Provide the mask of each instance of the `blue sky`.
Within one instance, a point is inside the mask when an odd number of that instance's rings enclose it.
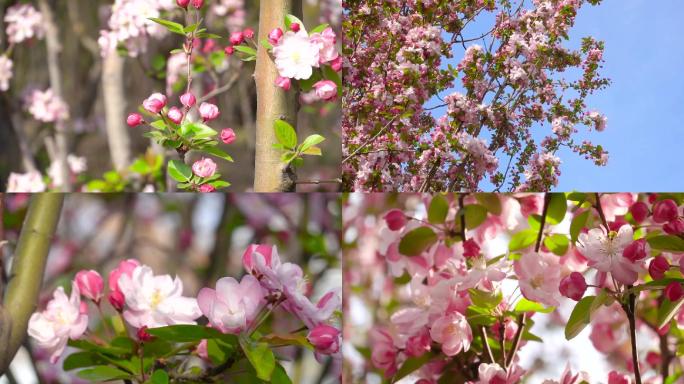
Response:
[[[684,191],[684,169],[679,165],[684,154],[684,36],[681,0],[662,0],[657,2],[646,0],[604,0],[600,6],[585,5],[581,10],[571,31],[572,47],[577,46],[580,38],[589,35],[606,42],[602,75],[611,79],[612,83],[607,89],[598,92],[588,99],[588,106],[604,113],[608,118],[608,128],[602,133],[591,132],[590,137],[594,143],[602,145],[611,154],[608,166],[600,167],[568,151],[560,152],[562,174],[557,190],[614,191]],[[485,190],[491,189],[490,185],[482,185]],[[428,106],[437,104],[433,99]],[[444,114],[443,109],[435,114]]]

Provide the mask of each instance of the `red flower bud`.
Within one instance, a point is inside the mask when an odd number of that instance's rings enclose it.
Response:
[[[640,223],[648,216],[649,212],[648,206],[646,203],[642,202],[635,202],[630,208],[630,212],[632,216],[637,223]]]
[[[176,0],[177,5],[182,8],[187,8],[190,2],[190,0]]]
[[[665,297],[667,297],[669,301],[674,302],[678,300],[684,296],[684,290],[679,282],[672,282],[667,285],[664,291]]]
[[[167,116],[172,122],[176,124],[180,124],[182,122],[183,118],[183,113],[179,108],[174,106],[174,107],[170,108],[167,114]]]
[[[342,70],[343,64],[342,58],[343,57],[339,56],[338,57],[329,63],[331,67],[335,72],[339,72]]]
[[[405,226],[407,221],[406,217],[402,211],[398,209],[393,209],[385,214],[384,218],[390,230],[395,231],[399,230]]]
[[[290,29],[294,32],[296,32],[300,31],[301,27],[302,26],[298,23],[293,23],[290,25]]]
[[[190,108],[196,104],[196,98],[193,93],[189,92],[187,92],[180,96],[180,102],[185,106],[189,108]]]
[[[646,240],[642,238],[635,241],[630,244],[624,248],[623,252],[623,256],[629,260],[634,263],[647,257],[649,253],[650,249]]]
[[[275,28],[269,33],[268,38],[269,42],[273,45],[276,45],[282,37],[283,35],[283,30],[280,28]]]
[[[202,7],[204,3],[204,0],[192,0],[192,5],[197,9],[203,8]]]
[[[286,77],[278,76],[277,77],[275,83],[275,85],[281,88],[286,91],[288,91],[291,87],[291,79]]]
[[[650,276],[655,280],[663,278],[665,273],[669,268],[670,266],[668,261],[665,257],[661,256],[656,256],[651,262],[648,269]]]
[[[147,326],[143,326],[137,330],[137,336],[140,342],[148,342],[154,339],[154,337],[147,332],[148,327]]]
[[[250,39],[254,38],[255,34],[254,30],[250,28],[246,28],[243,32],[244,37]]]
[[[227,56],[229,56],[233,55],[235,50],[233,46],[228,46],[224,48],[224,51]]]
[[[204,184],[200,186],[199,191],[199,192],[204,193],[208,193],[213,192],[217,189],[216,188],[209,184]]]
[[[678,217],[678,208],[675,202],[671,199],[667,199],[658,202],[654,204],[653,211],[653,220],[657,223],[661,223],[671,221]]]
[[[142,115],[141,115],[137,113],[132,113],[128,115],[127,120],[127,124],[131,127],[135,127],[142,124],[144,121]]]
[[[244,37],[243,32],[239,31],[235,32],[234,32],[230,35],[230,39],[229,39],[232,45],[239,45],[243,43],[244,39]]]
[[[235,141],[236,137],[235,132],[230,128],[226,128],[221,131],[220,136],[221,140],[226,144],[230,144]]]
[[[684,232],[684,219],[678,217],[671,221],[663,225],[663,230],[667,233],[673,235],[677,235]]]
[[[119,312],[122,312],[125,302],[125,298],[123,294],[119,291],[113,291],[109,294],[108,299],[109,303],[111,304],[113,308]]]
[[[463,243],[464,253],[464,257],[469,258],[475,257],[479,256],[480,252],[480,248],[479,246],[474,239],[469,239],[464,242]]]
[[[582,298],[586,290],[587,286],[584,276],[578,272],[572,272],[571,274],[562,279],[560,283],[559,288],[560,293],[564,296],[572,299],[578,301]]]

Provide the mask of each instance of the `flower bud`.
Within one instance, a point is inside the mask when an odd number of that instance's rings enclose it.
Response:
[[[260,254],[264,259],[265,265],[270,267],[272,262],[273,246],[262,244],[252,244],[247,247],[242,257],[243,265],[246,271],[253,273],[255,264],[254,257],[254,253]]]
[[[649,255],[650,248],[646,240],[642,238],[634,241],[623,249],[623,256],[629,260],[634,263],[645,258]]]
[[[235,50],[233,46],[228,46],[224,48],[224,53],[225,51],[226,56],[232,56],[234,54]]]
[[[395,231],[399,230],[405,226],[407,222],[407,218],[401,210],[397,209],[393,209],[386,213],[383,217],[387,225],[390,230]]]
[[[196,98],[193,93],[189,92],[187,92],[180,96],[180,101],[182,105],[189,108],[193,107],[196,103]]]
[[[75,282],[81,294],[82,295],[96,303],[99,303],[103,295],[104,285],[103,279],[99,273],[93,270],[80,270],[75,277]]]
[[[343,64],[342,58],[343,57],[339,56],[338,57],[329,63],[331,67],[335,72],[339,72],[342,70]]]
[[[660,365],[662,360],[660,354],[654,351],[649,351],[646,356],[645,361],[651,366],[655,368],[659,367]]]
[[[327,80],[323,80],[316,82],[313,86],[315,90],[317,96],[321,99],[325,101],[330,101],[334,100],[337,96],[337,85],[333,81]]]
[[[202,158],[194,163],[192,166],[193,173],[199,177],[203,178],[207,178],[212,176],[216,172],[216,168],[217,168],[216,164],[212,159],[208,158]]]
[[[200,115],[205,123],[206,122],[216,119],[220,113],[218,108],[216,105],[209,103],[205,102],[200,105],[199,110]]]
[[[286,77],[278,76],[277,77],[275,83],[275,85],[281,88],[286,91],[290,90],[291,86],[291,79]]]
[[[628,375],[621,374],[615,371],[611,371],[608,376],[608,384],[631,384],[631,379]]]
[[[684,296],[684,290],[679,282],[670,282],[666,287],[664,291],[664,295],[669,301],[674,302],[678,300]]]
[[[123,294],[119,291],[112,291],[108,296],[108,300],[109,302],[116,311],[121,312],[123,311],[123,309],[125,302],[125,298]]]
[[[182,122],[183,118],[183,113],[179,108],[174,106],[174,107],[170,108],[167,114],[167,116],[172,122],[176,124],[180,124]]]
[[[131,276],[134,269],[140,265],[138,261],[134,259],[128,259],[126,260],[122,260],[117,267],[117,268],[111,271],[108,277],[108,284],[110,291],[115,292],[115,291],[121,293],[118,285],[118,281],[121,276],[125,274],[126,275]]]
[[[199,191],[199,192],[204,193],[210,193],[215,191],[216,189],[215,187],[209,184],[204,184],[200,186]]]
[[[308,335],[307,338],[311,344],[315,347],[317,352],[324,354],[333,354],[339,352],[340,330],[327,324],[320,324],[311,330]]]
[[[571,274],[562,279],[559,286],[559,290],[562,295],[578,302],[583,296],[587,288],[587,285],[584,277],[581,273],[577,272],[572,272]]]
[[[635,222],[640,223],[648,216],[649,212],[648,206],[646,203],[642,202],[635,202],[630,208],[630,212]]]
[[[230,144],[234,142],[236,138],[235,132],[230,128],[226,128],[221,131],[220,136],[220,138],[224,144]]]
[[[202,7],[204,3],[204,0],[192,0],[192,5],[197,9],[203,8]]]
[[[235,32],[233,32],[230,36],[229,40],[232,45],[239,45],[243,43],[244,41],[244,36],[243,32],[239,31]]]
[[[405,353],[410,357],[415,357],[422,356],[426,352],[430,351],[432,342],[429,332],[426,328],[425,330],[411,337],[407,340],[406,345]]]
[[[254,30],[250,28],[246,28],[245,30],[244,28],[243,34],[245,38],[250,39],[254,38],[255,34]]]
[[[280,28],[275,28],[269,33],[268,38],[269,42],[273,45],[277,45],[283,35],[283,30]]]
[[[471,238],[463,242],[463,246],[464,250],[463,256],[466,258],[471,258],[479,256],[480,252],[480,248],[476,241],[475,240]]]
[[[187,8],[190,2],[190,0],[176,0],[177,5],[182,8]]]
[[[144,120],[143,119],[142,115],[141,115],[137,113],[132,113],[128,115],[127,120],[127,124],[131,127],[135,127],[142,124]]]
[[[139,328],[136,333],[139,340],[139,341],[144,342],[148,342],[154,339],[152,335],[151,336],[147,330],[148,326],[144,326],[140,328]]]
[[[302,26],[298,23],[293,23],[290,25],[290,29],[294,32],[296,32],[300,31],[301,27]]]
[[[679,217],[663,225],[663,230],[667,233],[671,235],[677,235],[684,232],[684,219],[683,219]]]
[[[665,273],[669,268],[669,263],[665,257],[661,256],[656,256],[651,262],[648,269],[650,276],[655,280],[663,278]]]
[[[144,109],[153,114],[158,114],[163,109],[166,104],[167,98],[163,94],[159,93],[154,93],[145,100],[143,101],[143,105]]]
[[[662,223],[674,220],[678,215],[678,209],[676,203],[670,199],[660,201],[656,202],[653,208],[653,220],[657,223]]]

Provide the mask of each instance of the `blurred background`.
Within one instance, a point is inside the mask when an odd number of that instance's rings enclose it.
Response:
[[[81,170],[74,177],[77,186],[94,179],[103,179],[103,174],[115,168],[116,156],[127,158],[129,164],[150,151],[146,160],[154,165],[152,153],[163,153],[163,149],[142,136],[150,128],[129,128],[126,124],[126,114],[137,111],[143,100],[154,92],[167,93],[169,105],[180,105],[177,98],[185,87],[183,59],[169,53],[181,47],[183,37],[169,33],[130,39],[125,44],[129,49],[103,58],[102,51],[114,23],[112,12],[114,0],[52,0],[14,1],[2,0],[0,4],[0,53],[5,53],[14,62],[8,91],[0,92],[0,184],[5,188],[10,172],[25,173],[27,157],[31,157],[36,168],[45,175],[54,161],[54,124],[39,122],[27,112],[27,97],[32,90],[45,90],[55,85],[47,65],[49,58],[47,44],[48,38],[56,33],[57,52],[55,65],[60,79],[62,98],[68,106],[69,116],[64,125],[71,169]],[[251,27],[258,33],[259,0],[206,0],[204,8],[208,32],[220,35],[222,39],[201,41],[193,68],[196,73],[193,89],[198,98],[212,90],[215,84],[224,85],[237,73],[237,80],[231,88],[211,100],[220,108],[221,116],[210,124],[217,131],[231,126],[238,136],[234,143],[220,146],[234,158],[234,164],[215,158],[223,178],[232,183],[229,191],[243,191],[251,189],[254,172],[256,90],[253,78],[254,62],[241,62],[237,58],[225,59],[223,49],[227,45],[229,33]],[[323,157],[309,157],[298,173],[300,181],[336,179],[339,175],[341,148],[339,132],[340,103],[317,102],[302,104],[297,127],[300,137],[314,133],[322,134],[327,139],[322,145]],[[43,39],[32,38],[19,44],[10,44],[3,19],[11,5],[30,4],[38,11],[50,10],[54,23]],[[308,27],[328,22],[340,35],[341,0],[303,0],[304,22]],[[181,13],[174,0],[116,0],[117,4],[132,3],[133,12],[161,12],[160,17],[179,21]],[[299,190],[336,190],[336,183],[323,184],[303,184]],[[117,155],[110,148],[110,141],[124,144]],[[199,157],[190,154],[191,162]],[[125,135],[131,143],[125,144]]]
[[[316,300],[331,289],[342,289],[339,234],[341,219],[339,196],[332,194],[180,194],[70,194],[66,198],[60,221],[48,259],[39,308],[43,308],[57,286],[68,286],[78,270],[95,269],[104,277],[123,259],[134,258],[152,267],[156,274],[178,275],[184,283],[184,295],[195,296],[201,287],[214,287],[217,279],[226,276],[238,278],[244,274],[241,258],[246,247],[252,243],[276,244],[282,260],[300,264],[308,278],[312,299]],[[11,367],[15,382],[6,377],[0,378],[0,383],[76,383],[76,377],[61,370],[61,362],[49,364],[47,355],[27,342],[17,355]],[[0,205],[2,221],[0,227],[0,268],[6,277],[11,265],[13,252],[30,198],[26,195],[4,195]],[[277,353],[285,358],[284,366],[295,383],[334,383],[337,378],[328,376],[331,365],[318,363],[311,352],[280,347]],[[299,327],[301,323],[282,310],[276,310],[274,326],[289,330]]]

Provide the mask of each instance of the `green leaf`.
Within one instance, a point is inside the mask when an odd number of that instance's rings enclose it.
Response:
[[[171,325],[166,327],[152,328],[148,329],[148,332],[152,335],[168,341],[177,342],[191,342],[200,341],[203,339],[210,339],[219,338],[231,344],[237,344],[237,340],[236,336],[222,333],[215,329],[198,325]]]
[[[445,222],[448,212],[449,208],[449,204],[446,198],[441,194],[435,194],[432,199],[428,208],[428,221],[433,224],[441,224]]]
[[[257,343],[251,340],[240,338],[240,344],[244,352],[246,357],[255,369],[258,378],[268,382],[270,381],[276,365],[275,357],[268,344],[266,343]]]
[[[297,153],[295,152],[286,152],[288,153],[284,153],[281,157],[281,162],[288,164],[294,160],[297,156]]]
[[[304,24],[300,19],[293,15],[289,14],[285,16],[284,23],[287,30],[290,30],[293,23],[298,23],[300,27],[300,30],[306,32],[305,26]]]
[[[276,364],[276,366],[271,377],[271,383],[274,384],[292,384],[291,380],[284,369],[280,364]]]
[[[538,233],[533,230],[527,229],[514,234],[511,238],[509,245],[509,250],[514,251],[526,248],[531,245],[535,243]]]
[[[142,175],[149,174],[152,170],[150,166],[147,162],[140,158],[139,158],[134,161],[134,163],[129,166],[129,170],[135,173],[138,173]]]
[[[128,379],[132,377],[131,374],[119,369],[112,367],[103,365],[101,366],[97,366],[79,371],[76,375],[80,378],[91,381],[99,382],[115,380]]]
[[[400,241],[398,248],[400,253],[407,256],[416,256],[421,254],[426,249],[436,242],[438,238],[437,234],[429,227],[420,227],[412,230],[405,234]]]
[[[90,367],[90,366],[101,365],[106,362],[101,356],[95,353],[87,351],[82,351],[73,353],[67,356],[63,363],[63,369],[67,371],[79,368]]]
[[[433,357],[432,353],[428,352],[418,357],[412,357],[406,360],[402,365],[393,377],[392,382],[396,382],[407,376],[413,372],[417,370],[427,363]]]
[[[664,300],[658,309],[657,316],[657,320],[656,327],[659,329],[663,327],[668,324],[673,317],[678,313],[684,303],[684,298],[679,300],[672,303],[669,299]]]
[[[216,147],[212,146],[206,146],[201,148],[201,150],[209,154],[225,160],[231,162],[233,162],[233,158],[228,154],[222,150]]]
[[[196,35],[196,37],[204,39],[220,39],[223,37],[220,35],[211,33],[201,32]]]
[[[189,25],[184,28],[183,30],[186,34],[189,33],[194,32],[199,27],[200,23],[195,23],[190,25]]]
[[[231,184],[229,182],[221,180],[216,180],[218,181],[213,181],[208,184],[212,185],[214,188],[219,189],[229,187]]]
[[[571,240],[574,244],[577,241],[578,237],[582,230],[586,225],[590,213],[589,209],[579,214],[575,215],[571,222],[570,229]]]
[[[169,377],[167,373],[163,370],[159,369],[154,371],[150,378],[150,382],[153,384],[168,384],[169,382]]]
[[[238,46],[234,46],[234,49],[238,51],[246,54],[250,56],[256,56],[257,52],[254,48],[248,46],[242,45],[236,45]]]
[[[595,297],[596,296],[586,296],[579,301],[575,306],[565,327],[565,336],[567,340],[570,340],[579,334],[590,322],[590,310]]]
[[[545,313],[551,313],[556,307],[546,307],[540,303],[535,302],[528,300],[525,298],[521,298],[516,305],[513,312],[520,313],[534,312]]]
[[[171,160],[168,164],[168,172],[171,177],[175,180],[179,182],[185,182],[189,181],[192,176],[192,172],[191,167],[181,161],[177,160]]]
[[[304,151],[300,152],[304,155],[318,156],[322,156],[322,151],[320,147],[318,147],[314,146],[309,148]]]
[[[329,24],[325,23],[317,26],[309,32],[311,33],[309,34],[320,33],[322,32],[329,27]]]
[[[262,39],[260,42],[262,46],[269,50],[272,50],[273,48],[272,44],[266,39]]]
[[[501,202],[498,195],[494,193],[476,193],[475,196],[479,204],[483,206],[491,213],[495,215],[500,215],[502,210]]]
[[[595,312],[602,306],[611,302],[612,298],[608,293],[604,287],[599,292],[594,300],[592,301],[589,312],[590,314],[590,319]]]
[[[569,245],[569,240],[567,236],[563,234],[553,234],[544,238],[544,245],[553,253],[559,256],[563,256],[567,252]]]
[[[676,252],[684,252],[684,239],[674,235],[657,235],[647,239],[648,243],[653,249],[665,251]]]
[[[547,221],[551,224],[557,224],[561,222],[565,216],[567,209],[567,201],[564,193],[551,193],[549,205],[547,211]]]
[[[465,216],[466,229],[472,229],[477,227],[485,221],[487,217],[487,210],[485,207],[478,204],[473,204],[464,206],[462,211]]]
[[[289,149],[294,149],[297,145],[297,135],[295,130],[290,124],[283,120],[277,119],[274,124],[276,138],[280,144]]]
[[[495,308],[500,304],[503,299],[503,295],[501,291],[492,292],[488,292],[482,291],[475,289],[470,289],[468,290],[472,303],[477,307],[483,308],[491,310]]]
[[[173,33],[179,34],[185,36],[184,28],[181,24],[167,20],[156,18],[150,18],[148,19],[152,21],[163,26],[168,30]]]
[[[302,143],[299,149],[302,153],[306,151],[308,149],[324,141],[326,137],[316,134],[307,137]]]
[[[218,132],[205,124],[198,122],[186,122],[180,127],[179,134],[184,137],[187,138],[191,137],[196,140],[212,137],[218,135]]]

